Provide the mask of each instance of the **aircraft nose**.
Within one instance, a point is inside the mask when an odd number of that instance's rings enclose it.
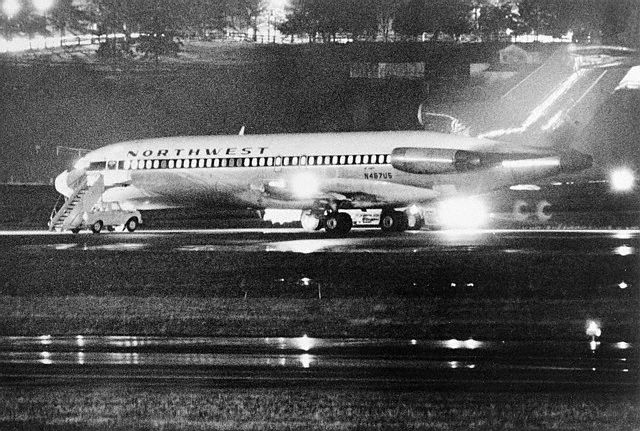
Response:
[[[575,150],[564,151],[560,156],[560,164],[562,172],[574,172],[584,170],[590,168],[593,164],[593,160],[592,156],[579,152]]]

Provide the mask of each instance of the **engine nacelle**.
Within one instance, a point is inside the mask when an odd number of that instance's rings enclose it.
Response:
[[[402,147],[393,149],[390,159],[390,163],[394,168],[405,172],[417,174],[442,174],[458,172],[464,172],[475,169],[480,168],[483,163],[480,153],[470,151],[454,149],[417,148],[413,147]]]

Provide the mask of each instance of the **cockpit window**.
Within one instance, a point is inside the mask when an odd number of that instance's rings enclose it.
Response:
[[[106,166],[106,162],[104,161],[99,161],[95,162],[91,162],[89,165],[89,170],[104,170]]]

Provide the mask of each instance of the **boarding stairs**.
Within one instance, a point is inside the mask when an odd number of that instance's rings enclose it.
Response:
[[[89,179],[85,173],[78,178],[72,186],[73,192],[70,196],[66,198],[64,204],[58,209],[54,206],[49,223],[49,231],[57,231],[74,230],[79,228],[83,221],[83,215],[91,210],[94,205],[101,197],[104,191],[104,180],[102,175]]]

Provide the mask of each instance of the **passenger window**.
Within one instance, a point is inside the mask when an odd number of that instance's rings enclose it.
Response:
[[[349,155],[347,158],[347,162],[345,162],[349,165],[353,164],[353,155]]]
[[[107,164],[107,169],[111,170],[115,170],[117,166],[117,162],[115,161],[108,161]]]
[[[183,167],[183,159],[178,159],[176,162],[176,167],[179,168],[179,169]]]
[[[282,160],[282,158],[278,156],[278,157],[275,158],[275,166],[281,166]]]
[[[206,166],[207,168],[211,168],[213,161],[212,159],[206,159]]]
[[[344,165],[346,161],[346,156],[342,155],[339,160],[339,164]]]
[[[355,158],[355,164],[359,164],[361,163],[361,159],[362,159],[361,155],[356,155]]]
[[[316,158],[314,157],[316,156],[309,156],[308,161],[308,165],[315,165]]]
[[[167,165],[167,160],[161,160],[160,164],[160,168],[163,169],[165,169]]]
[[[153,161],[153,166],[152,164],[153,169],[157,169],[159,166],[159,159],[158,161],[157,159]]]
[[[169,169],[173,169],[175,166],[175,159],[174,161],[173,159],[168,161],[168,167]]]
[[[288,166],[290,163],[290,157],[284,157],[283,160],[283,166]]]
[[[326,165],[330,165],[331,163],[331,158],[330,156],[326,156],[325,155],[323,164]]]
[[[228,166],[227,159],[221,159],[220,164],[221,167],[226,167]]]
[[[273,164],[273,157],[268,157],[266,161],[267,166],[272,166]]]
[[[338,160],[339,160],[338,156],[333,156],[331,162],[332,165],[336,165],[338,164]]]
[[[249,167],[251,164],[251,159],[249,158],[245,158],[244,161],[243,165],[246,167]]]
[[[363,155],[363,164],[368,164],[369,162],[369,155]]]
[[[213,167],[216,168],[220,166],[220,160],[218,159],[213,159]]]
[[[299,164],[303,166],[306,165],[306,157],[304,156],[300,156],[299,163]]]
[[[205,159],[199,159],[198,163],[198,167],[203,168],[205,165]]]
[[[259,166],[264,167],[266,163],[266,159],[264,157],[260,157],[258,160]]]

